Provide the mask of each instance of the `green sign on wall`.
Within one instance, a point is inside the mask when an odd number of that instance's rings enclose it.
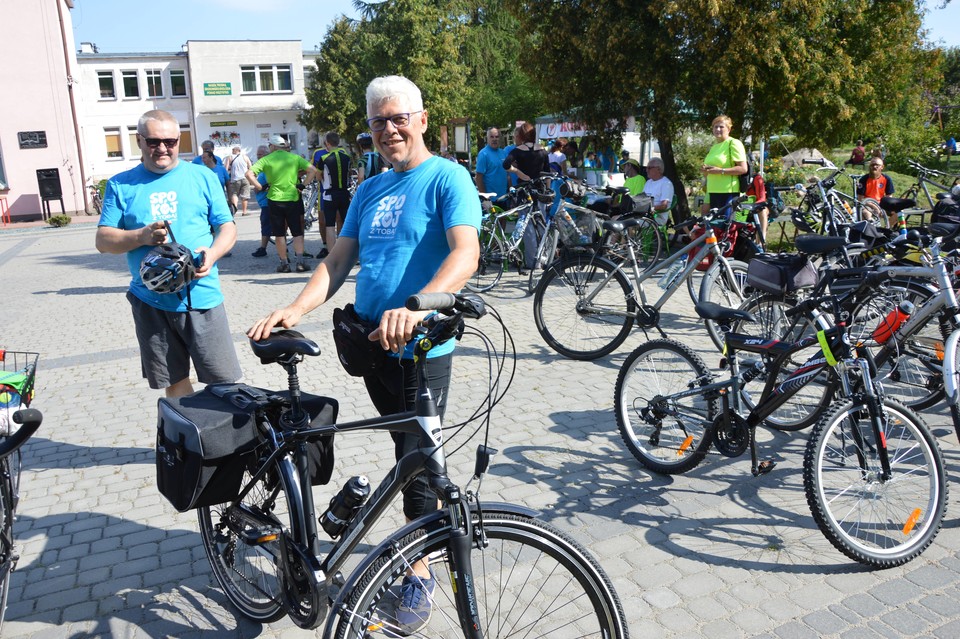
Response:
[[[204,83],[203,86],[205,96],[224,96],[232,94],[231,82],[215,82],[213,83]]]

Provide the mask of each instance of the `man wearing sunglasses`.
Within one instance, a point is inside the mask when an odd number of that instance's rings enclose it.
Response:
[[[193,393],[189,367],[192,360],[198,381],[204,384],[235,382],[242,375],[231,337],[218,276],[217,261],[235,245],[237,233],[223,190],[215,174],[202,165],[179,161],[180,125],[172,114],[154,109],[142,115],[138,123],[136,139],[142,154],[140,165],[108,180],[95,243],[100,253],[125,254],[132,277],[126,299],[131,303],[141,354],[142,371],[151,388],[164,389],[167,397],[176,397]],[[189,294],[156,292],[147,288],[140,277],[141,262],[151,248],[174,240],[193,251],[196,269],[193,281],[187,283]]]
[[[396,365],[385,366],[362,378],[373,403],[382,415],[395,413],[414,406],[416,379],[411,346],[407,346],[415,327],[428,313],[408,311],[403,304],[411,294],[433,292],[458,292],[476,269],[479,255],[480,202],[468,170],[431,154],[423,138],[429,122],[418,87],[405,77],[391,76],[375,78],[367,87],[367,121],[377,150],[394,169],[360,184],[350,204],[339,240],[293,303],[259,320],[247,333],[253,340],[267,337],[274,326],[291,328],[307,313],[329,300],[344,282],[359,258],[361,267],[356,276],[355,310],[361,319],[379,325],[369,336],[395,357]],[[428,566],[417,564],[410,570],[403,584],[397,617],[403,634],[410,635],[427,622],[435,582]],[[454,340],[430,350],[427,369],[428,380],[442,415],[447,397]],[[404,490],[404,513],[410,520],[437,508],[436,497],[422,477]],[[417,446],[417,437],[393,434],[397,459]]]
[[[857,195],[861,198],[871,198],[879,202],[884,196],[893,196],[895,191],[892,179],[882,171],[885,165],[882,158],[875,156],[870,158],[868,165],[869,173],[861,177],[857,183]],[[891,214],[890,219],[891,227],[895,227],[897,222],[897,214]],[[863,210],[865,219],[871,219],[871,213],[867,210]]]

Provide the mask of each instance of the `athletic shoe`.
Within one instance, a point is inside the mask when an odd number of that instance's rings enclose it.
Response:
[[[322,248],[317,255],[317,259],[322,259],[328,256],[329,254],[327,248]]]
[[[310,253],[306,252],[305,251],[302,255],[302,257],[310,259],[310,258],[314,258],[314,255]]]
[[[257,258],[261,257],[265,257],[267,256],[267,252],[265,248],[260,246],[257,250],[252,253],[252,256]]]
[[[296,264],[296,272],[300,273],[309,271],[310,267],[305,263],[301,261]]]
[[[432,613],[432,596],[436,587],[436,581],[431,569],[429,580],[416,576],[405,576],[402,581],[400,591],[400,602],[396,610],[396,620],[399,630],[408,636],[423,628],[428,622]]]
[[[277,267],[276,272],[279,273],[290,273],[291,269],[288,262],[283,262]]]

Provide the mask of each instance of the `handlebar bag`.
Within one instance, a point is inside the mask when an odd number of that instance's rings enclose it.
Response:
[[[799,255],[781,254],[759,254],[752,259],[748,265],[746,285],[768,293],[781,295],[801,289],[815,286],[818,279],[817,270],[808,257]]]

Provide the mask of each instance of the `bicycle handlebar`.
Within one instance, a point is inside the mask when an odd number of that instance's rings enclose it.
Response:
[[[22,425],[17,431],[0,443],[0,459],[4,458],[11,454],[22,446],[38,429],[42,422],[42,414],[39,410],[27,408],[19,410],[13,414],[13,420]]]
[[[467,317],[476,319],[486,314],[485,304],[481,296],[471,293],[461,293],[455,294],[443,292],[435,293],[420,293],[408,297],[404,306],[411,311],[429,310],[442,311],[453,310],[462,314]]]

